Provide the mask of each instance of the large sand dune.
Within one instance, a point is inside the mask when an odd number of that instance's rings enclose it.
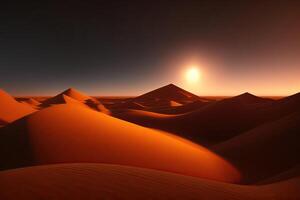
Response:
[[[35,109],[30,106],[26,104],[17,102],[15,99],[4,91],[2,90],[0,90],[0,125],[3,124],[9,123],[23,117],[36,111]]]
[[[265,200],[288,199],[300,199],[299,189],[300,185],[300,178],[296,178],[274,184],[257,186],[244,186],[218,182],[195,178],[161,171],[132,167],[116,165],[98,164],[62,164],[60,165],[54,165],[25,168],[0,172],[0,198],[3,199],[17,200],[22,199],[26,200],[45,199],[70,199],[75,200],[84,199],[88,199],[92,200],[97,199],[197,199],[210,200],[214,199],[231,200]]]
[[[300,112],[296,112],[279,120],[274,121],[260,126],[218,145],[213,148],[216,152],[234,162],[242,171],[244,175],[244,180],[247,182],[254,182],[268,178],[285,171],[294,166],[298,165],[300,162],[299,151],[300,153],[300,144],[299,146],[300,136],[299,132],[300,128]]]
[[[164,170],[194,176],[201,177],[230,182],[238,182],[240,174],[229,163],[202,147],[172,135],[146,128],[124,121],[109,116],[75,104],[65,104],[63,105],[51,106],[4,128],[0,130],[0,140],[1,168],[8,168],[38,164],[70,162],[99,162],[129,165]]]
[[[187,91],[180,88],[173,84],[170,84],[154,90],[144,94],[133,99],[133,101],[140,103],[143,105],[156,107],[157,106],[170,106],[172,100],[173,101],[177,103],[187,103],[201,100],[201,98]]]

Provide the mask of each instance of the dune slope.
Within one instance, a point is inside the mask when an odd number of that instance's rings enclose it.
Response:
[[[213,102],[201,107],[195,111],[181,114],[176,116],[171,116],[163,118],[158,118],[147,115],[142,116],[142,112],[138,115],[130,111],[119,113],[115,113],[114,116],[128,121],[148,127],[159,129],[178,134],[185,137],[202,144],[211,143],[216,143],[224,141],[267,122],[279,119],[294,112],[299,109],[300,105],[296,106],[300,102],[295,95],[288,98],[276,101],[257,97],[248,93],[243,94],[235,97]]]
[[[62,164],[60,165],[54,165],[25,168],[0,172],[0,198],[13,200],[16,199],[28,199],[32,200],[39,199],[71,199],[75,200],[80,199],[175,199],[201,199],[208,200],[212,199],[233,200],[253,200],[300,199],[299,189],[300,185],[300,178],[296,178],[275,184],[259,186],[243,186],[212,181],[160,171],[126,166],[101,164]]]
[[[213,150],[219,154],[227,158],[238,166],[244,175],[244,180],[247,182],[253,182],[262,180],[274,176],[291,168],[299,164],[300,160],[299,154],[300,148],[299,144],[300,138],[299,132],[300,128],[300,111],[278,120],[267,123],[215,146]]]
[[[26,104],[17,102],[14,98],[2,90],[0,90],[0,124],[10,123],[11,122],[23,117],[36,111],[35,109],[30,106]]]
[[[44,109],[30,116],[8,126],[0,130],[0,153],[3,158],[0,162],[2,168],[10,168],[33,164],[61,163],[66,162],[98,162],[129,165],[163,170],[201,177],[230,182],[238,182],[240,174],[226,161],[202,147],[190,142],[175,136],[139,126],[92,110],[75,104],[63,104]]]
[[[40,102],[32,98],[30,98],[25,101],[25,102],[29,104],[29,105],[36,106],[40,105]]]

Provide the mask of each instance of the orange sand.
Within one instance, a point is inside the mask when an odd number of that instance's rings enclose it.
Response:
[[[194,176],[229,182],[238,182],[240,178],[239,172],[224,160],[203,147],[169,134],[142,127],[125,121],[120,120],[78,105],[65,104],[50,107],[38,112],[24,120],[26,125],[24,128],[28,135],[27,136],[33,152],[35,163],[40,164],[68,162],[97,162],[129,165],[157,169]],[[13,129],[20,124],[12,124],[9,128]],[[9,147],[13,149],[13,145]]]
[[[92,200],[99,199],[182,199],[233,200],[265,200],[288,199],[299,199],[300,195],[299,191],[300,187],[300,177],[273,184],[257,186],[244,186],[218,182],[195,178],[161,171],[132,167],[116,165],[98,164],[63,164],[61,165],[54,165],[25,168],[0,172],[0,199],[4,199],[17,200],[22,199],[26,200],[45,199],[70,199],[75,200],[88,199]]]
[[[30,106],[26,104],[17,102],[16,100],[4,91],[2,90],[0,90],[0,121],[5,121],[3,122],[9,123],[23,117],[36,111],[35,109]]]

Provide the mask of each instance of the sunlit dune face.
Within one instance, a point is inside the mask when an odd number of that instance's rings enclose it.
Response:
[[[107,163],[141,167],[179,173],[192,176],[228,182],[238,182],[240,179],[240,173],[229,163],[205,148],[173,135],[140,126],[106,115],[77,104],[68,104],[64,105],[57,105],[43,110],[33,115],[28,118],[28,131],[36,164],[42,164],[53,163],[80,162]],[[166,115],[152,115],[153,117],[162,118],[166,117]]]
[[[186,80],[190,83],[197,83],[199,81],[200,77],[200,72],[198,68],[196,67],[193,67],[189,68],[186,72]]]

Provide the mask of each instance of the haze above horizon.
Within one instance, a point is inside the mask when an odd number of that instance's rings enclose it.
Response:
[[[81,90],[88,94],[104,96],[136,96],[171,83],[200,96],[232,96],[247,92],[260,96],[287,96],[300,92],[300,30],[299,26],[300,14],[300,2],[296,1],[179,1],[152,3],[123,1],[117,2],[94,3],[75,0],[71,2],[7,3],[1,6],[0,51],[0,87],[16,96],[41,96],[54,95],[70,87]],[[186,79],[186,71],[196,68],[201,72],[189,74],[189,80]]]

